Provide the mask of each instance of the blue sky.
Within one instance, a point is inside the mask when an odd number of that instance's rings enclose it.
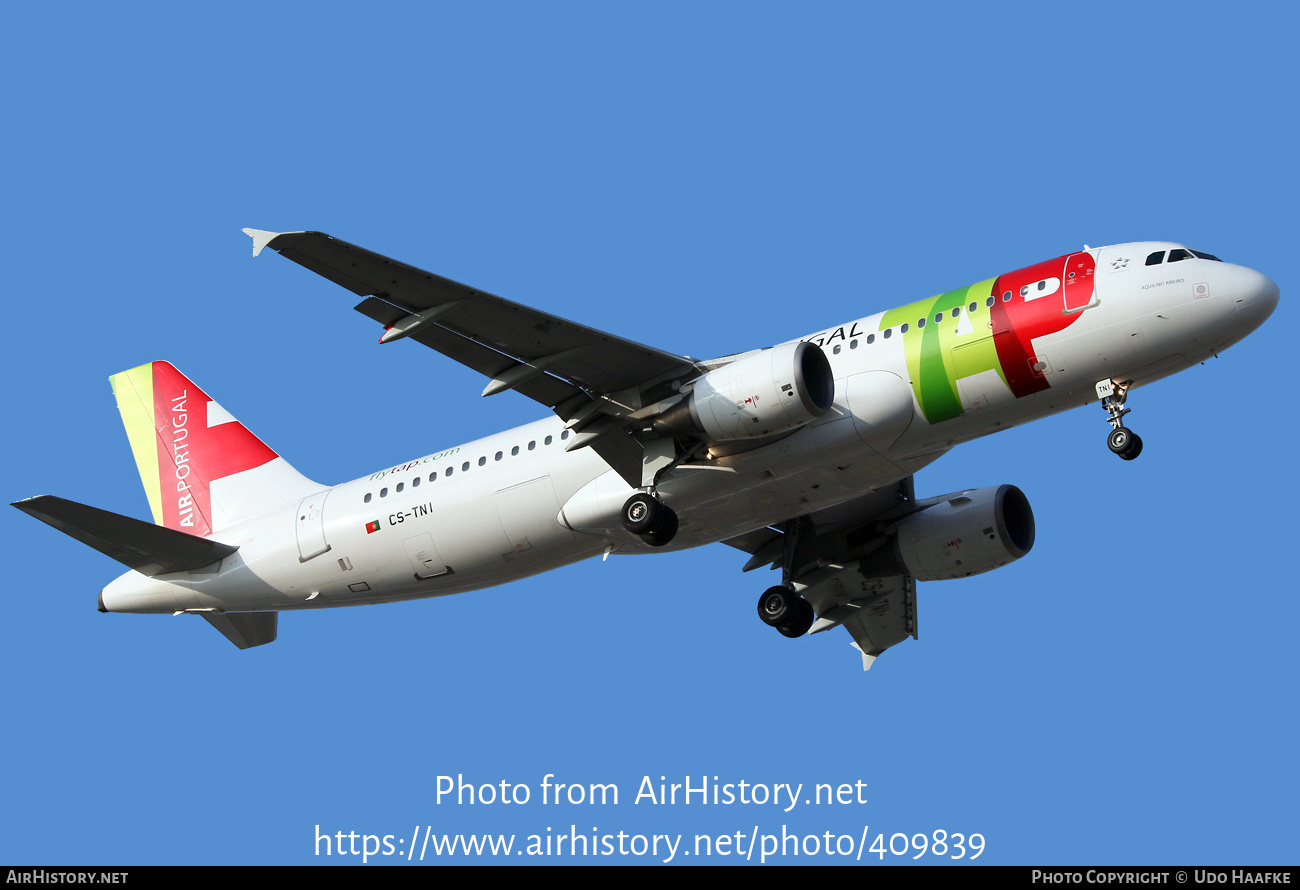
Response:
[[[788,642],[757,622],[753,606],[764,585],[729,548],[588,563],[488,591],[433,601],[285,616],[275,645],[240,653],[198,619],[97,614],[94,597],[119,566],[13,510],[0,514],[9,566],[0,752],[8,771],[0,817],[0,861],[44,863],[352,863],[313,855],[315,829],[410,838],[416,825],[440,833],[733,834],[981,833],[992,863],[1294,863],[1296,595],[1287,554],[1295,548],[1292,379],[1295,207],[1293,14],[1275,6],[930,7],[881,12],[856,4],[473,5],[280,5],[183,10],[172,6],[26,8],[11,14],[0,65],[8,85],[4,230],[9,264],[7,500],[48,492],[142,518],[149,514],[106,378],[150,359],[170,359],[309,477],[334,483],[540,417],[535,405],[512,394],[481,400],[482,378],[413,343],[380,348],[347,293],[268,253],[255,261],[241,227],[321,230],[507,297],[675,352],[708,357],[763,346],[1093,244],[1174,239],[1270,274],[1283,302],[1266,326],[1216,360],[1133,394],[1129,423],[1146,441],[1142,459],[1125,465],[1106,452],[1101,409],[1080,409],[959,448],[916,477],[919,494],[1014,482],[1034,504],[1039,539],[1030,557],[984,577],[920,586],[920,638],[887,652],[866,675],[842,632]],[[768,784],[867,783],[866,805],[634,805],[642,777]],[[530,787],[526,806],[462,806],[436,801],[438,775]],[[537,798],[545,775],[553,782],[618,784],[619,805],[544,807]]]

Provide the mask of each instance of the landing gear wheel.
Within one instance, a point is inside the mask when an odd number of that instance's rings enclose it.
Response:
[[[758,603],[758,613],[761,620],[770,626],[777,627],[788,622],[795,608],[796,594],[786,587],[777,586],[770,588],[763,593]]]
[[[645,543],[653,547],[663,547],[673,539],[679,528],[679,522],[675,511],[665,505],[659,505],[661,513],[659,526],[639,536]]]
[[[1130,430],[1124,427],[1116,427],[1108,436],[1107,443],[1109,450],[1126,460],[1132,460],[1140,454],[1142,447],[1142,440]]]
[[[657,528],[662,522],[664,507],[655,498],[645,493],[639,493],[631,496],[625,503],[622,510],[622,523],[625,529],[632,534],[641,535],[647,534]]]
[[[1108,448],[1115,454],[1122,455],[1128,452],[1131,448],[1132,432],[1123,427],[1117,427],[1108,435],[1107,442]]]
[[[784,636],[793,638],[804,635],[815,621],[815,614],[810,604],[788,588],[779,586],[770,588],[761,596],[758,605],[758,613],[761,620],[768,625],[776,628]]]
[[[783,635],[789,638],[796,638],[805,635],[815,621],[815,613],[808,601],[800,597],[793,617],[790,623],[778,627],[778,631]]]
[[[1129,451],[1118,454],[1122,459],[1129,461],[1138,457],[1142,450],[1143,446],[1142,439],[1136,434],[1132,434],[1132,442]]]

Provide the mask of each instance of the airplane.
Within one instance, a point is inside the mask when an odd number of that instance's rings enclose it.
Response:
[[[1031,552],[1037,531],[1028,498],[1010,483],[917,499],[912,477],[918,471],[963,442],[1098,400],[1108,416],[1108,449],[1127,462],[1141,454],[1143,440],[1124,423],[1131,391],[1215,356],[1260,326],[1278,306],[1280,288],[1264,274],[1173,242],[1142,242],[1083,249],[779,344],[703,361],[625,340],[418,269],[320,232],[280,233],[245,228],[257,257],[266,247],[364,298],[355,308],[382,326],[381,344],[412,339],[484,374],[484,398],[512,390],[552,410],[549,418],[398,463],[333,487],[309,481],[174,366],[157,360],[111,376],[111,384],[151,506],[153,524],[44,494],[13,505],[129,567],[97,597],[100,612],[198,614],[242,650],[276,640],[279,612],[399,601],[479,590],[597,556],[677,550],[721,542],[747,555],[743,570],[780,569],[781,581],[760,594],[758,618],[788,638],[845,627],[868,670],[879,654],[917,634],[916,582],[967,577],[1005,566]]]

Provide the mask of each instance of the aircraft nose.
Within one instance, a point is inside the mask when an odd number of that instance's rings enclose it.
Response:
[[[1237,267],[1232,274],[1231,283],[1239,319],[1247,324],[1252,330],[1262,324],[1276,309],[1280,296],[1280,289],[1274,281],[1261,273],[1245,267]]]

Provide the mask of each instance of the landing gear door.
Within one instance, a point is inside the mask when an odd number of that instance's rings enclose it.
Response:
[[[1095,263],[1091,254],[1087,252],[1078,252],[1067,257],[1062,276],[1064,296],[1064,311],[1068,313],[1078,312],[1091,307],[1094,297],[1095,284],[1094,279]]]
[[[325,539],[323,519],[323,509],[330,491],[327,490],[301,500],[296,515],[296,536],[301,562],[305,562],[330,550],[330,546]]]

